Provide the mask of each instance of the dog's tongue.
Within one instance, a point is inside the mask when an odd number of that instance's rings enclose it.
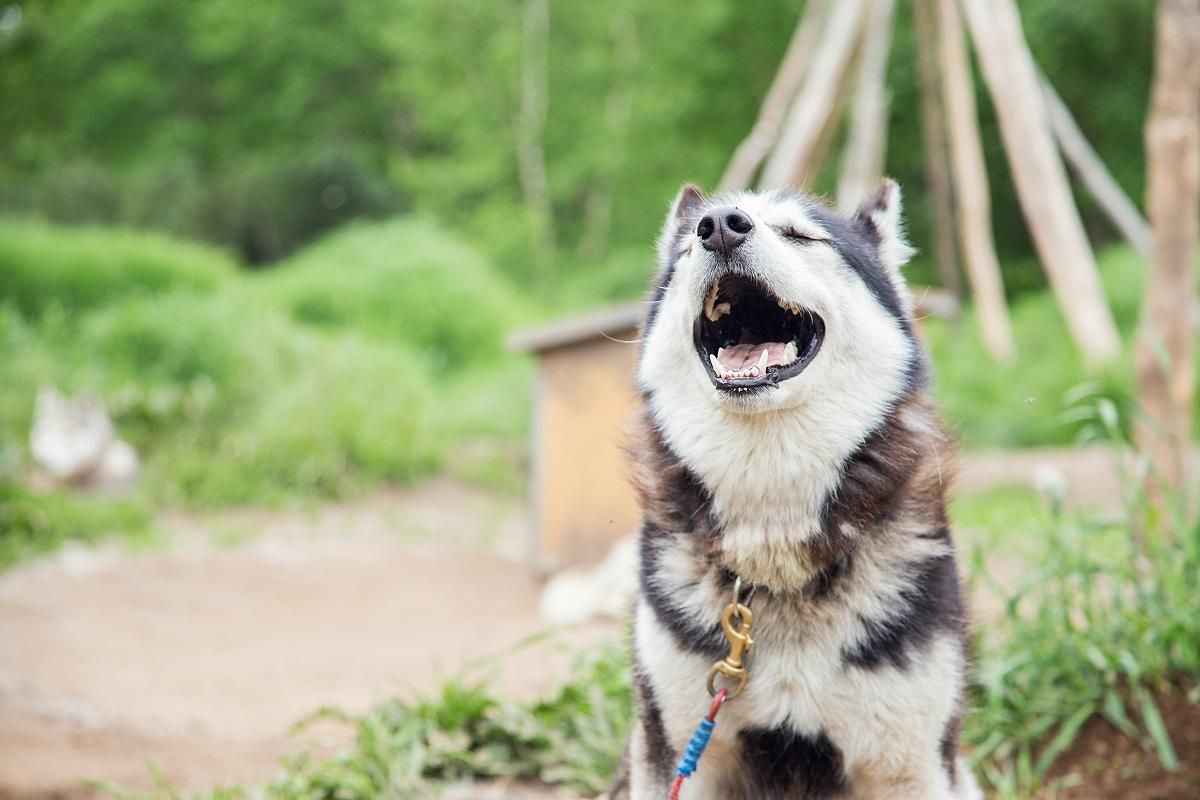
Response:
[[[744,343],[721,348],[716,357],[727,370],[738,371],[757,365],[764,349],[768,351],[767,366],[776,365],[783,365],[787,362],[784,355],[786,347],[786,343],[772,342],[765,342],[754,344]]]

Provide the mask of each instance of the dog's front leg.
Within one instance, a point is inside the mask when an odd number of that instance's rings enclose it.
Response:
[[[611,800],[661,800],[667,796],[672,778],[671,757],[668,753],[656,752],[648,744],[644,721],[639,714],[634,721],[627,754],[628,762],[627,767],[628,795],[615,795]]]

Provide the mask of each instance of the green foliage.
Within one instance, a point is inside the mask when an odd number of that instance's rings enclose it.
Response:
[[[364,800],[388,795],[411,796],[428,793],[431,783],[483,778],[529,778],[567,786],[592,794],[603,790],[617,763],[631,716],[625,658],[611,645],[578,660],[566,682],[546,698],[529,703],[511,702],[495,697],[485,684],[454,679],[444,684],[436,695],[411,701],[387,700],[356,720],[329,710],[316,715],[347,719],[357,730],[355,748],[326,762],[303,757],[292,760],[268,791],[270,797],[295,797]]]
[[[114,500],[101,497],[82,497],[66,491],[37,491],[25,488],[16,477],[0,473],[0,570],[9,567],[23,559],[53,551],[67,541],[95,542],[110,535],[119,534],[129,540],[146,541],[151,533],[149,509],[136,500]]]
[[[234,265],[225,255],[209,247],[157,235],[98,228],[62,229],[33,220],[0,220],[0,305],[11,305],[28,317],[42,316],[51,305],[71,313],[93,308],[133,295],[159,294],[170,290],[209,291],[232,276]]]
[[[214,505],[276,502],[293,497],[337,497],[348,491],[383,482],[405,482],[433,471],[451,443],[439,440],[433,420],[433,406],[429,389],[420,381],[404,376],[396,368],[397,361],[421,365],[421,357],[401,347],[382,347],[349,334],[333,338],[315,337],[280,325],[287,338],[268,342],[280,359],[273,370],[253,374],[258,385],[229,419],[210,418],[198,429],[181,429],[159,442],[159,449],[150,452],[150,464],[160,474],[158,490],[163,499],[190,504]]]
[[[646,265],[608,257],[637,247],[645,256],[669,199],[684,179],[714,185],[731,151],[749,130],[803,6],[803,1],[625,0],[608,4],[551,3],[543,128],[524,129],[522,69],[541,45],[524,34],[522,3],[473,3],[460,0],[267,0],[255,3],[163,3],[152,0],[48,0],[21,4],[21,24],[0,34],[0,128],[8,133],[0,167],[15,178],[0,185],[0,208],[37,210],[61,221],[93,220],[155,226],[235,247],[252,263],[273,260],[342,221],[412,206],[430,212],[468,234],[507,275],[545,290],[601,265],[644,275]],[[1136,199],[1143,195],[1141,131],[1151,71],[1152,1],[1123,0],[1095,3],[1021,0],[1021,12],[1033,53],[1121,184]],[[901,7],[888,73],[891,102],[887,170],[905,186],[915,244],[928,252],[930,240],[910,11]],[[1006,258],[1031,252],[990,104],[976,80],[998,242]],[[539,220],[522,192],[517,153],[523,131],[544,150],[552,220]],[[1016,293],[1044,283],[1027,260],[1005,277]],[[1085,224],[1099,237],[1111,236],[1109,227],[1084,193]],[[549,221],[556,244],[547,248],[538,232]],[[831,189],[828,174],[816,186]]]
[[[424,352],[434,373],[425,365],[395,364],[395,369],[412,377],[435,378],[438,374],[494,359],[499,354],[503,331],[525,316],[515,293],[475,251],[441,230],[432,220],[418,217],[383,223],[352,226],[317,243],[254,282],[264,301],[283,306],[298,322],[327,328],[355,328],[382,341],[399,342]]]
[[[1194,586],[1200,571],[1200,523],[1177,507],[1167,519],[1159,518],[1144,494],[1147,459],[1129,450],[1118,409],[1105,399],[1092,404],[1093,433],[1106,439],[1132,468],[1124,475],[1124,515],[1108,519],[1066,517],[1052,500],[1050,514],[1032,522],[1041,551],[1008,602],[1003,618],[979,629],[974,695],[965,733],[973,748],[970,756],[1001,799],[1028,797],[1089,717],[1100,714],[1118,730],[1156,752],[1165,769],[1176,767],[1174,750],[1153,696],[1200,685],[1200,618],[1195,613]],[[989,579],[981,551],[971,571],[980,581]]]
[[[1011,447],[1070,443],[1076,439],[1086,423],[1067,411],[1079,393],[1107,398],[1117,404],[1127,420],[1132,404],[1132,376],[1128,358],[1119,359],[1116,365],[1098,373],[1087,370],[1068,336],[1054,296],[1045,292],[1020,298],[1010,309],[1019,358],[1011,365],[998,364],[986,355],[972,309],[956,321],[929,319],[923,323],[934,366],[934,393],[949,420],[958,428],[967,447]],[[1143,264],[1131,248],[1113,247],[1100,253],[1099,266],[1116,320],[1128,347],[1137,320]]]
[[[0,437],[19,468],[25,460],[16,444],[27,437],[37,386],[50,383],[70,392],[93,390],[104,399],[118,429],[144,456],[144,492],[150,500],[196,506],[279,502],[298,497],[329,497],[383,482],[409,482],[450,462],[459,475],[511,487],[516,470],[501,444],[520,439],[527,415],[529,365],[499,350],[503,332],[520,310],[513,292],[476,253],[423,219],[353,227],[268,273],[241,274],[209,250],[175,243],[155,235],[0,223],[0,253],[12,254],[0,273],[0,356],[7,378],[0,386]]]
[[[397,68],[396,58],[381,39],[391,6],[378,0],[246,3],[163,3],[153,0],[50,1],[20,4],[19,26],[0,33],[0,125],[8,134],[0,168],[16,178],[0,195],[8,209],[35,209],[61,222],[101,221],[154,226],[236,247],[250,262],[270,261],[345,219],[395,210],[399,201],[396,188],[381,177],[395,137],[396,100],[389,77]]]

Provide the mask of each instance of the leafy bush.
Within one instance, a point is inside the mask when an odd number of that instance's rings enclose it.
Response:
[[[383,482],[405,482],[434,471],[451,443],[438,434],[431,394],[424,382],[400,369],[397,364],[420,365],[423,359],[413,351],[366,342],[351,334],[330,339],[292,328],[287,342],[280,342],[280,361],[274,372],[259,376],[265,383],[227,423],[213,423],[196,431],[181,431],[150,456],[160,477],[160,494],[172,501],[203,505],[274,502],[291,497],[335,497],[353,489]]]
[[[0,441],[23,442],[29,429],[36,387],[52,383],[69,392],[94,391],[104,398],[119,430],[144,455],[146,491],[157,501],[201,506],[278,501],[297,496],[327,497],[381,482],[404,482],[436,470],[453,453],[456,474],[511,487],[514,462],[501,443],[519,441],[527,420],[528,363],[502,353],[498,344],[510,319],[518,314],[512,292],[474,252],[421,220],[376,226],[361,225],[328,240],[272,274],[242,274],[196,257],[216,254],[153,236],[33,225],[0,228],[0,250],[10,253],[15,277],[0,305],[0,354],[8,379],[0,387]],[[483,438],[493,443],[477,453],[458,444]],[[139,260],[126,270],[118,254],[135,251]],[[65,302],[54,301],[59,283],[75,294]]]
[[[324,239],[263,276],[256,287],[263,301],[282,305],[298,322],[329,328],[352,327],[374,337],[424,351],[432,369],[421,377],[435,379],[445,371],[496,358],[506,328],[524,316],[522,306],[509,284],[500,279],[478,253],[442,231],[431,219],[418,217],[373,224],[357,224]]]
[[[233,264],[225,255],[211,247],[172,239],[163,235],[97,228],[65,228],[28,220],[0,219],[0,305],[11,304],[29,318],[41,316],[50,306],[58,306],[71,313],[101,306],[132,295],[156,294],[172,290],[209,291],[233,275]]]

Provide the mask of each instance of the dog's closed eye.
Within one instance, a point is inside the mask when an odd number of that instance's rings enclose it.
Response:
[[[826,241],[828,238],[823,232],[812,229],[800,229],[793,225],[784,225],[782,226],[775,226],[774,229],[782,238],[799,243],[804,243],[822,241]]]

